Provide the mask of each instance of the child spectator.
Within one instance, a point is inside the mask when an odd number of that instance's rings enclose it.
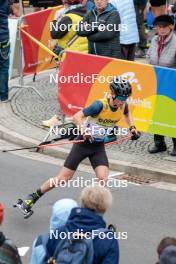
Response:
[[[54,204],[52,210],[52,214],[50,220],[50,232],[51,232],[60,227],[63,225],[65,225],[67,221],[71,211],[73,208],[78,206],[76,202],[77,201],[75,201],[71,199],[61,199]],[[46,244],[49,238],[47,233],[42,235],[38,236],[35,240],[33,244],[31,260],[30,263],[33,264],[42,264],[46,254]]]

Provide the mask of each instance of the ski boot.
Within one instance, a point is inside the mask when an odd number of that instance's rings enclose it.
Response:
[[[40,198],[39,197],[37,193],[33,193],[33,194],[28,195],[27,199],[23,200],[22,199],[18,199],[17,203],[13,205],[15,206],[13,207],[16,207],[23,215],[25,219],[29,218],[33,213],[33,209],[32,211],[31,209],[36,201]]]
[[[25,219],[29,218],[33,213],[32,209],[31,211],[31,206],[26,203],[26,200],[23,201],[22,199],[18,199],[17,203],[12,206],[16,208],[23,214],[23,215]]]

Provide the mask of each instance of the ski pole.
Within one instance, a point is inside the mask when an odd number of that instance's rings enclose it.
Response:
[[[2,150],[2,152],[12,152],[14,151],[25,150],[38,148],[51,147],[60,146],[68,144],[73,144],[82,143],[85,141],[83,140],[74,140],[70,141],[64,141],[60,143],[54,144],[45,144],[45,142],[42,143],[36,146],[28,147],[16,148],[14,149]]]
[[[129,134],[126,136],[121,138],[121,139],[114,141],[106,143],[105,146],[110,146],[115,144],[119,144],[127,140],[131,139],[131,136],[133,135]]]
[[[60,143],[55,144],[55,143],[48,144],[47,142],[47,144],[44,142],[36,146],[28,147],[16,148],[14,149],[2,150],[2,152],[10,152],[22,150],[34,149],[36,148],[38,149],[48,147],[55,147],[64,145],[73,144],[77,144],[85,142],[85,140],[72,140],[70,141],[64,141]],[[127,135],[126,137],[122,137],[121,139],[111,142],[105,144],[105,146],[110,146],[115,144],[119,144],[123,142],[124,141],[131,139],[131,134]]]

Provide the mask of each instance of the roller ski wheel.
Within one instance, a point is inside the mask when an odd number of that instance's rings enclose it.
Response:
[[[15,208],[17,208],[20,213],[23,213],[21,214],[25,217],[23,218],[26,219],[30,217],[33,213],[33,210],[31,210],[31,207],[25,203],[26,202],[21,199],[18,199],[17,203],[12,206]]]

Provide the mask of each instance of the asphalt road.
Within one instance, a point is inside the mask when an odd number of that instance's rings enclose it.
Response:
[[[120,264],[153,264],[157,261],[156,248],[162,237],[170,235],[176,237],[176,210],[175,204],[176,192],[162,190],[151,187],[130,185],[126,188],[116,188],[112,189],[114,201],[113,205],[105,217],[109,223],[116,224],[118,232],[128,232],[128,240],[120,240]],[[78,199],[80,189],[76,188],[58,188],[45,195],[35,206],[35,212],[33,216],[26,220],[11,206],[19,197],[24,198],[29,193],[37,189],[43,181],[55,175],[58,171],[59,167],[55,165],[33,160],[7,153],[0,153],[0,201],[5,204],[5,220],[2,227],[3,232],[16,243],[18,247],[31,247],[33,241],[36,235],[47,231],[49,224],[49,220],[51,212],[52,204],[57,200],[64,197]],[[91,173],[82,172],[78,171],[77,176],[92,177]],[[30,255],[30,250],[22,259],[25,264],[29,262]]]

